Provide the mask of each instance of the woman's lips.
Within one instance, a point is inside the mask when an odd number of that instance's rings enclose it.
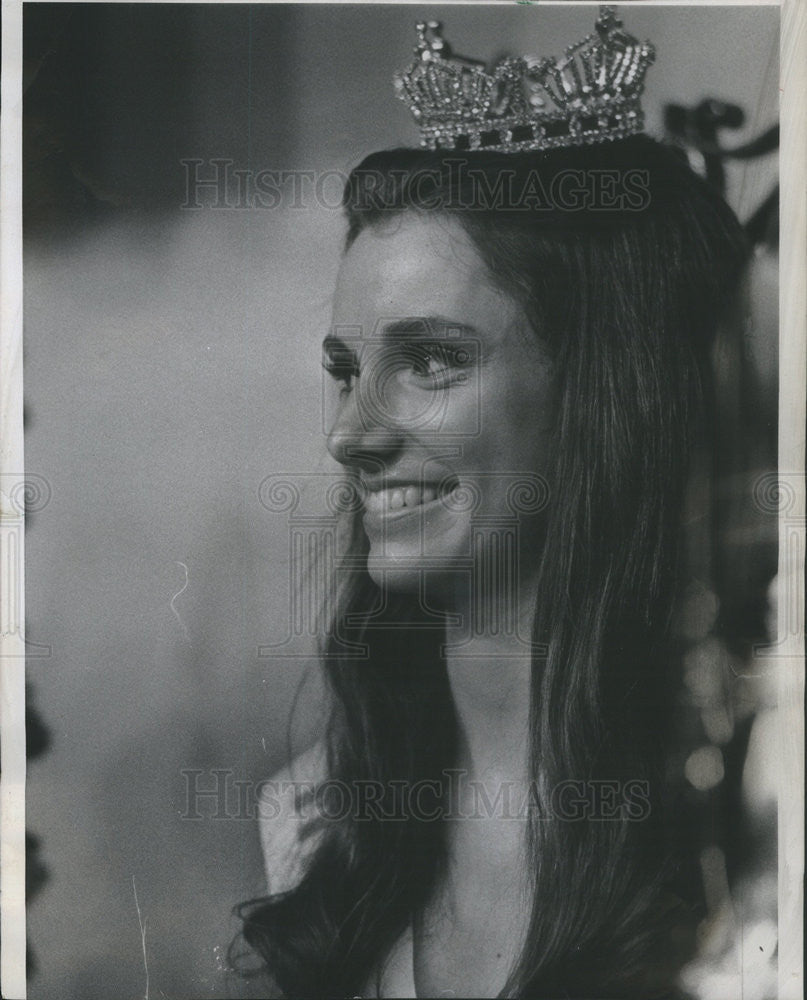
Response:
[[[434,501],[437,496],[437,487],[430,485],[422,486],[416,485],[408,485],[381,489],[375,491],[367,490],[364,499],[365,508],[369,511],[376,513],[383,513],[422,505]]]
[[[363,492],[363,502],[366,516],[373,518],[399,518],[403,516],[445,505],[445,501],[457,484],[455,480],[445,481],[439,483],[419,484],[401,484],[379,489],[365,488]]]

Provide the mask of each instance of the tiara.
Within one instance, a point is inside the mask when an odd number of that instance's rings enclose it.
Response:
[[[642,131],[644,122],[640,101],[646,70],[655,58],[655,49],[649,42],[641,43],[623,30],[613,7],[601,7],[594,32],[567,48],[562,58],[505,57],[488,73],[483,62],[455,55],[442,37],[442,25],[439,21],[418,22],[414,63],[394,78],[397,96],[407,104],[421,131],[421,146],[432,149],[514,152],[591,144],[622,138]]]

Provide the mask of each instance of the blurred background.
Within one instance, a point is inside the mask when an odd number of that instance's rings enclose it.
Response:
[[[266,477],[295,472],[314,485],[331,472],[322,435],[320,350],[344,231],[338,205],[340,177],[371,150],[418,141],[407,111],[392,93],[391,75],[411,59],[415,19],[439,16],[456,51],[486,59],[508,52],[556,53],[591,30],[596,7],[481,5],[461,6],[30,4],[25,7],[25,398],[27,471],[47,481],[51,499],[29,516],[26,545],[28,664],[37,753],[30,761],[27,806],[32,837],[29,994],[37,998],[234,996],[249,991],[225,971],[225,952],[236,927],[230,908],[263,890],[257,829],[237,792],[270,775],[287,760],[292,704],[307,677],[293,726],[298,747],[313,738],[321,722],[309,635],[288,642],[290,597],[289,516],[268,509]],[[658,47],[644,97],[650,134],[675,133],[702,167],[712,146],[739,147],[763,136],[778,121],[777,7],[637,7],[621,7],[628,30]],[[753,371],[760,469],[776,460],[776,237],[770,212],[759,227],[746,340]],[[752,218],[776,184],[775,147],[725,162],[726,195],[744,222]],[[763,592],[776,566],[770,538],[750,524],[762,554],[749,571]],[[297,171],[279,184],[281,197],[258,203],[251,185],[260,171]],[[192,783],[228,795],[189,803]],[[220,179],[219,188],[189,182]]]

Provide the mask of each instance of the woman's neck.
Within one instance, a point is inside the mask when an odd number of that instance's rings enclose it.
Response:
[[[454,623],[448,627],[446,635],[445,662],[458,721],[460,741],[458,766],[467,769],[471,778],[523,782],[529,779],[529,731],[532,652],[529,643],[535,603],[534,589],[522,585],[517,613],[508,617],[515,627],[495,631],[476,628],[478,607],[469,602],[454,601],[452,609]]]

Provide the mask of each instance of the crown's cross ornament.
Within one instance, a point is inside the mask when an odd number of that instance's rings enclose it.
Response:
[[[395,77],[396,93],[409,107],[421,130],[421,146],[432,149],[514,152],[590,144],[626,137],[643,131],[644,123],[640,102],[646,70],[655,58],[655,49],[649,42],[642,43],[624,31],[612,7],[601,7],[594,33],[566,49],[564,57],[539,59],[530,57],[504,58],[488,73],[483,62],[455,55],[442,37],[442,27],[438,21],[418,22],[415,60],[405,72]]]

